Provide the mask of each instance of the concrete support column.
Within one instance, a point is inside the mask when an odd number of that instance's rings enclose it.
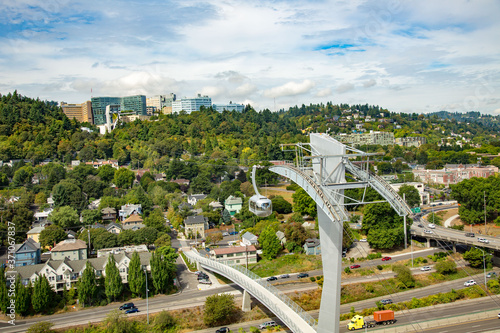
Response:
[[[251,311],[251,300],[250,295],[245,289],[243,293],[242,306],[242,311],[245,312]]]
[[[456,253],[457,251],[456,246],[456,242],[453,242],[452,245],[453,252]]]
[[[429,238],[427,238],[426,247],[429,248],[431,247],[431,239]]]
[[[342,266],[341,265],[342,241],[343,229],[342,222],[334,222],[326,215],[320,207],[317,207],[323,266],[323,275],[324,279],[318,324],[317,333],[325,333],[338,332],[339,319],[340,315],[341,275]]]
[[[199,270],[200,272],[201,268],[200,262],[196,261],[196,266],[198,272]]]

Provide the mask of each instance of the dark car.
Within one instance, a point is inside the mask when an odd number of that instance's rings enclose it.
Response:
[[[425,225],[421,224],[416,225],[420,228],[424,228],[424,226]]]
[[[125,312],[127,314],[129,314],[139,312],[138,308],[134,307],[130,309]]]
[[[381,302],[381,304],[386,305],[391,304],[394,302],[390,299],[383,299],[379,302]]]
[[[119,307],[120,310],[125,310],[130,309],[135,307],[134,303],[126,303]]]
[[[380,260],[384,261],[388,261],[392,259],[391,257],[387,256],[385,257],[384,257]]]
[[[466,235],[464,236],[469,237],[475,237],[475,234],[471,232],[468,232],[464,234]]]
[[[205,274],[201,275],[198,275],[197,281],[198,279],[198,281],[203,280],[209,279],[209,276]]]
[[[309,274],[307,273],[300,273],[297,275],[297,279],[298,277],[299,279],[302,278],[309,277]]]
[[[267,281],[273,281],[277,280],[277,277],[273,276],[269,277],[268,276]]]
[[[206,247],[205,250],[206,252],[210,252],[210,248],[208,247]]]
[[[355,269],[361,267],[359,264],[354,264],[356,265],[351,265],[350,267],[351,269]]]
[[[230,331],[231,330],[227,327],[223,327],[215,331],[215,333],[229,333]]]
[[[236,231],[232,231],[228,233],[231,235],[236,235],[239,233]]]

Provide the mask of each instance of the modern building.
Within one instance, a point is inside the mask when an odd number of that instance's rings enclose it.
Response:
[[[317,255],[321,254],[321,249],[320,240],[316,238],[312,238],[314,239],[306,239],[306,240],[303,246],[304,250],[304,253],[307,255]]]
[[[199,237],[204,238],[205,236],[205,232],[209,227],[207,218],[201,215],[197,215],[193,216],[189,216],[184,220],[185,230],[185,236]]]
[[[441,184],[449,186],[451,184],[456,184],[466,179],[470,179],[474,177],[485,178],[494,175],[499,172],[499,168],[495,166],[487,166],[483,167],[475,165],[463,165],[461,164],[437,170],[429,170],[422,167],[418,167],[412,170],[414,176],[419,178],[422,182],[430,184]]]
[[[62,260],[66,259],[73,260],[82,260],[87,259],[87,245],[84,241],[77,239],[67,239],[62,241],[55,246],[51,251],[51,260]]]
[[[14,250],[15,262],[15,266],[19,266],[34,265],[39,264],[41,259],[41,255],[40,244],[29,238],[21,244],[16,244]]]
[[[424,137],[404,137],[402,138],[397,138],[395,139],[395,143],[400,146],[407,147],[419,147],[424,144],[426,144],[426,138]]]
[[[167,95],[158,95],[146,98],[146,105],[147,107],[151,107],[156,109],[157,113],[170,114],[172,113],[172,103],[177,100],[176,99],[176,95],[172,93],[171,93]]]
[[[235,197],[231,195],[224,201],[225,209],[227,209],[231,216],[233,216],[241,211],[242,207],[242,199],[239,197]]]
[[[206,108],[212,107],[212,102],[210,97],[206,96],[201,96],[201,94],[198,94],[197,97],[191,98],[184,97],[183,99],[177,100],[172,102],[172,113],[179,113],[184,110],[188,114],[195,111],[199,111],[202,106]]]
[[[353,134],[346,134],[342,133],[334,136],[335,139],[341,142],[346,143],[353,145],[393,145],[395,141],[394,138],[394,133],[390,132],[371,131],[367,133]]]
[[[61,107],[64,113],[68,118],[77,120],[80,122],[86,122],[93,123],[92,116],[92,110],[91,101],[89,101],[79,104],[69,104],[61,101]]]
[[[45,264],[41,264],[16,268],[18,275],[25,286],[30,282],[33,285],[36,279],[41,276],[45,276],[54,291],[59,292],[72,287],[78,288],[78,279],[82,276],[88,261],[92,265],[97,279],[105,275],[105,268],[108,261],[108,256],[101,257],[82,260],[77,260],[73,261],[66,258],[62,260],[48,260]],[[114,255],[115,262],[120,274],[123,283],[128,283],[128,269],[133,253],[122,252]],[[150,262],[151,254],[148,252],[138,252],[142,268],[150,272]]]
[[[238,104],[230,102],[229,104],[213,104],[213,110],[214,108],[217,112],[221,113],[224,111],[230,111],[243,112],[244,108],[244,105],[242,104]]]
[[[227,265],[232,265],[236,264],[245,265],[246,263],[250,264],[257,263],[257,251],[254,245],[249,246],[233,247],[226,248],[222,248],[212,249],[209,254],[211,258],[217,261]]]
[[[103,125],[107,123],[106,111],[106,107],[110,105],[119,106],[119,110],[121,113],[147,116],[146,100],[146,96],[142,95],[133,95],[135,96],[117,97],[94,97],[91,99],[92,107],[92,112],[95,125]]]

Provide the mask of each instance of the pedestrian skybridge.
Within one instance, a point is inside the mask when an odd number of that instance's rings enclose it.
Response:
[[[187,258],[191,261],[197,262],[203,267],[219,274],[231,280],[237,284],[258,300],[272,312],[292,331],[296,333],[312,333],[317,331],[315,329],[317,324],[316,320],[306,312],[281,291],[268,282],[245,268],[241,265],[230,266],[205,257],[201,256],[195,248],[190,251],[184,252]]]

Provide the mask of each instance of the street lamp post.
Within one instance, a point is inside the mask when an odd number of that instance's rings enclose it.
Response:
[[[483,263],[484,279],[485,287],[487,290],[487,283],[486,272],[485,255],[485,251],[483,249],[476,247],[476,249],[478,249],[482,251],[483,255]]]
[[[147,309],[147,323],[149,326],[149,311],[148,294],[148,278],[146,269],[144,269],[144,271],[146,279],[146,293]]]

